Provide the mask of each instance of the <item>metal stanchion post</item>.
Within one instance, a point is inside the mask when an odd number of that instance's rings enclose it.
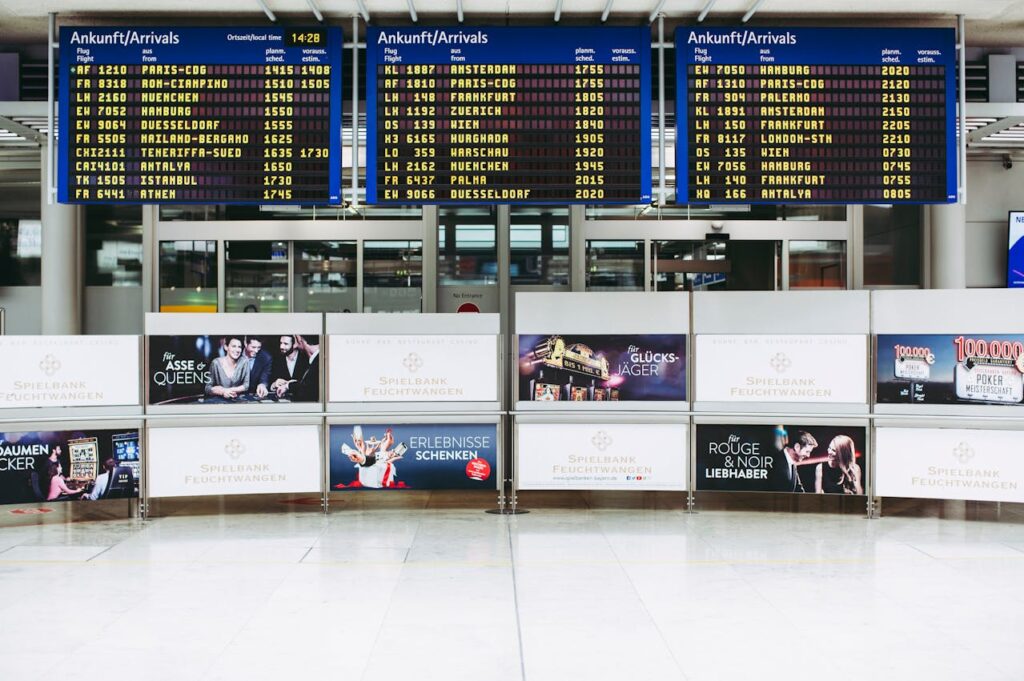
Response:
[[[504,514],[506,510],[507,491],[507,483],[505,469],[505,460],[506,454],[505,447],[499,446],[499,453],[497,459],[498,499],[497,513]],[[499,418],[498,426],[501,437],[498,438],[500,442],[504,442],[506,429],[507,417],[503,415]]]
[[[321,429],[321,504],[323,513],[327,515],[329,511],[330,473],[329,429],[326,418],[321,418]]]
[[[145,521],[149,519],[149,509],[148,505],[149,497],[149,459],[148,455],[149,449],[149,425],[148,420],[143,420],[140,435],[140,440],[143,444],[142,449],[142,459],[141,466],[142,478],[140,482],[139,509],[142,520]]]
[[[497,509],[492,509],[485,511],[490,514],[513,515],[528,513],[529,511],[517,508],[516,477],[515,473],[517,454],[517,445],[514,435],[514,425],[512,416],[506,416],[502,419],[507,419],[507,423],[502,423],[502,432],[510,434],[507,439],[511,444],[510,450],[507,457],[503,450],[499,459],[499,478],[501,482],[501,490],[499,494],[499,504]],[[509,466],[506,474],[505,462],[508,462]]]

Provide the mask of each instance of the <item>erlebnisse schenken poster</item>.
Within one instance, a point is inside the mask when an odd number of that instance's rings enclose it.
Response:
[[[376,489],[495,489],[497,485],[497,424],[447,424],[393,424],[331,425],[330,430],[330,478],[332,490]]]
[[[891,334],[877,336],[877,402],[881,404],[932,404],[1021,405],[1024,401],[1024,335],[990,334]]]
[[[681,334],[614,335],[553,334],[549,335],[520,335],[519,340],[519,401],[559,402],[686,401],[686,336]]]

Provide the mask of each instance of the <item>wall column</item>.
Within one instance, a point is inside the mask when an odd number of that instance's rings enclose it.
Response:
[[[967,287],[966,266],[966,206],[961,203],[930,205],[930,241],[931,289],[963,289]]]
[[[81,211],[78,206],[55,203],[50,204],[48,199],[47,166],[49,162],[49,148],[45,144],[41,148],[41,212],[42,234],[41,277],[41,332],[45,335],[70,335],[82,333],[82,295],[84,274],[81,255],[82,239]]]

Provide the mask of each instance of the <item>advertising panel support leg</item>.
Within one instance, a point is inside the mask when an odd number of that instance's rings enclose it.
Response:
[[[509,482],[506,478],[506,450],[502,443],[507,442],[505,417],[501,417],[498,424],[499,440],[499,444],[498,453],[496,458],[497,498],[497,508],[485,510],[489,514],[505,514],[507,509],[507,487]]]
[[[868,497],[867,506],[867,515],[868,519],[880,519],[882,510],[882,498],[878,497]]]
[[[510,451],[510,456],[506,457],[504,447],[498,457],[500,486],[498,508],[485,511],[490,514],[513,515],[528,513],[528,511],[517,508],[517,499],[516,464],[518,456],[517,443],[514,437],[514,425],[511,418],[503,417],[502,422],[503,442],[513,442]],[[506,476],[505,468],[507,462],[509,475]]]
[[[149,508],[148,504],[149,498],[149,426],[148,422],[143,422],[140,427],[140,440],[142,444],[141,471],[142,471],[138,503],[139,512],[143,521],[148,520],[149,514]]]
[[[321,424],[320,428],[321,448],[321,502],[322,512],[326,515],[329,511],[330,475],[329,456],[329,427],[326,423],[326,418]]]

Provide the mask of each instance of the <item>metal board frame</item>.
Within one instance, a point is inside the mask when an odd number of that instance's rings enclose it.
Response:
[[[42,426],[47,426],[46,430],[114,430],[125,429],[138,431],[141,450],[141,477],[139,481],[139,498],[128,499],[128,517],[145,516],[147,486],[148,450],[146,440],[147,428],[142,414],[117,416],[103,415],[89,417],[78,413],[64,416],[55,415],[40,419],[24,420],[0,420],[0,430],[18,432],[40,432]],[[45,504],[52,502],[33,502],[29,504],[18,504],[31,506]],[[60,505],[74,502],[56,502]]]
[[[326,356],[324,350],[323,315],[319,313],[260,314],[230,313],[211,314],[195,313],[147,313],[145,317],[145,341],[143,387],[146,415],[181,415],[188,414],[201,415],[214,414],[225,415],[294,413],[323,415],[324,383]],[[274,335],[281,333],[283,329],[296,333],[318,334],[321,338],[320,384],[321,393],[318,401],[308,403],[225,405],[212,406],[191,404],[183,405],[150,405],[150,336],[156,336],[224,334],[230,333]]]
[[[390,416],[378,413],[365,415],[358,414],[330,415],[326,418],[323,436],[325,444],[323,455],[325,473],[324,490],[325,513],[330,508],[328,504],[332,494],[349,494],[353,492],[337,493],[332,491],[329,484],[330,469],[329,432],[331,426],[378,424],[398,425],[471,424],[495,424],[496,464],[494,474],[498,508],[503,511],[506,505],[504,451],[504,443],[502,434],[505,415],[499,412],[485,413],[453,412],[401,412]],[[366,493],[379,493],[368,489]],[[413,490],[417,491],[435,491],[433,490]]]

